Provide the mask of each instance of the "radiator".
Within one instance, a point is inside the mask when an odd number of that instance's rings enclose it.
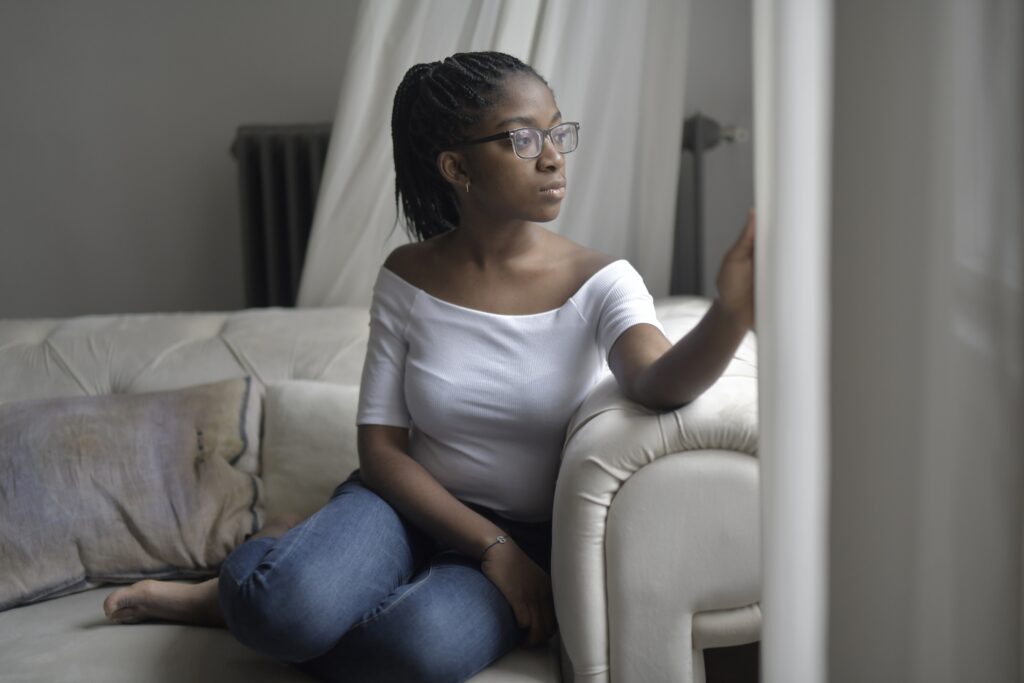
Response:
[[[248,125],[239,127],[230,151],[238,164],[240,212],[247,307],[293,307],[296,301],[331,129],[331,123],[301,125]]]

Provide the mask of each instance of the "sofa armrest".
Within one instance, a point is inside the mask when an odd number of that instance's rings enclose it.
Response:
[[[756,354],[753,335],[749,335],[720,379],[694,402],[674,411],[657,413],[624,398],[610,374],[597,385],[570,423],[554,499],[552,578],[563,646],[576,681],[603,682],[614,680],[689,680],[694,665],[685,642],[693,643],[692,623],[697,612],[714,612],[756,603],[760,593],[758,500]],[[638,616],[633,601],[641,611],[653,609],[646,617],[661,643],[647,643],[643,651],[625,653],[613,635]],[[643,667],[649,672],[662,672],[659,678],[635,678]]]

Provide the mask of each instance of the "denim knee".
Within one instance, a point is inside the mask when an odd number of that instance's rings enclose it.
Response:
[[[415,681],[419,683],[454,683],[465,681],[522,642],[524,634],[515,627],[514,623],[504,629],[496,629],[471,645],[445,637],[445,629],[451,629],[451,621],[446,615],[438,614],[436,620],[417,618],[418,631],[407,633],[387,650],[387,664],[377,660],[382,676],[371,678],[375,681]]]
[[[274,539],[255,539],[238,548],[223,565],[218,586],[220,604],[228,628],[242,644],[278,660],[290,662],[301,662],[317,657],[330,649],[336,642],[340,634],[336,624],[317,602],[315,591],[311,591],[301,577],[289,576],[287,580],[275,581],[273,569],[259,567],[249,568],[244,565],[263,549],[259,547],[245,548],[248,544],[263,541],[272,543]]]
[[[389,504],[357,481],[348,481],[337,489],[329,503],[278,539],[254,538],[238,547],[222,565],[219,588],[222,611],[228,626],[239,642],[283,661],[300,662],[322,655],[336,644],[347,630],[409,578],[429,545],[426,536],[412,531]]]
[[[323,679],[348,683],[388,683],[392,681],[452,683],[465,680],[519,644],[523,637],[510,607],[496,587],[476,567],[476,562],[452,552],[446,552],[434,557],[424,575],[391,596],[383,609],[348,632],[333,651],[311,663],[307,670]]]

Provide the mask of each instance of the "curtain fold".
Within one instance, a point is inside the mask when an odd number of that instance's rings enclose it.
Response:
[[[565,119],[582,121],[580,149],[566,157],[568,189],[560,217],[547,227],[587,246],[630,260],[644,276],[654,296],[668,294],[682,126],[688,1],[670,2],[597,3],[587,0],[478,0],[470,3],[439,0],[364,0],[344,73],[321,192],[319,196],[298,299],[298,306],[368,305],[377,269],[393,248],[408,241],[403,225],[396,223],[390,124],[392,97],[405,71],[415,63],[437,60],[459,51],[500,50],[530,63],[551,84]]]
[[[1016,682],[1022,681],[1022,515],[1024,511],[1024,206],[1024,5],[1018,0],[917,0],[905,2],[836,3],[832,283],[829,595],[827,680],[836,683],[889,680],[913,683]]]
[[[756,262],[759,398],[762,555],[762,679],[768,683],[826,681],[826,669],[829,437],[829,322],[832,84],[832,3],[815,0],[755,0],[753,7],[755,98],[755,179],[758,216]]]

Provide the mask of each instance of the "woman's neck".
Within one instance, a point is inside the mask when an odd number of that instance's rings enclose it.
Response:
[[[517,221],[505,224],[495,223],[486,224],[464,220],[452,234],[449,246],[460,258],[482,271],[505,266],[521,258],[534,251],[542,239],[544,230],[535,224],[525,221]]]

